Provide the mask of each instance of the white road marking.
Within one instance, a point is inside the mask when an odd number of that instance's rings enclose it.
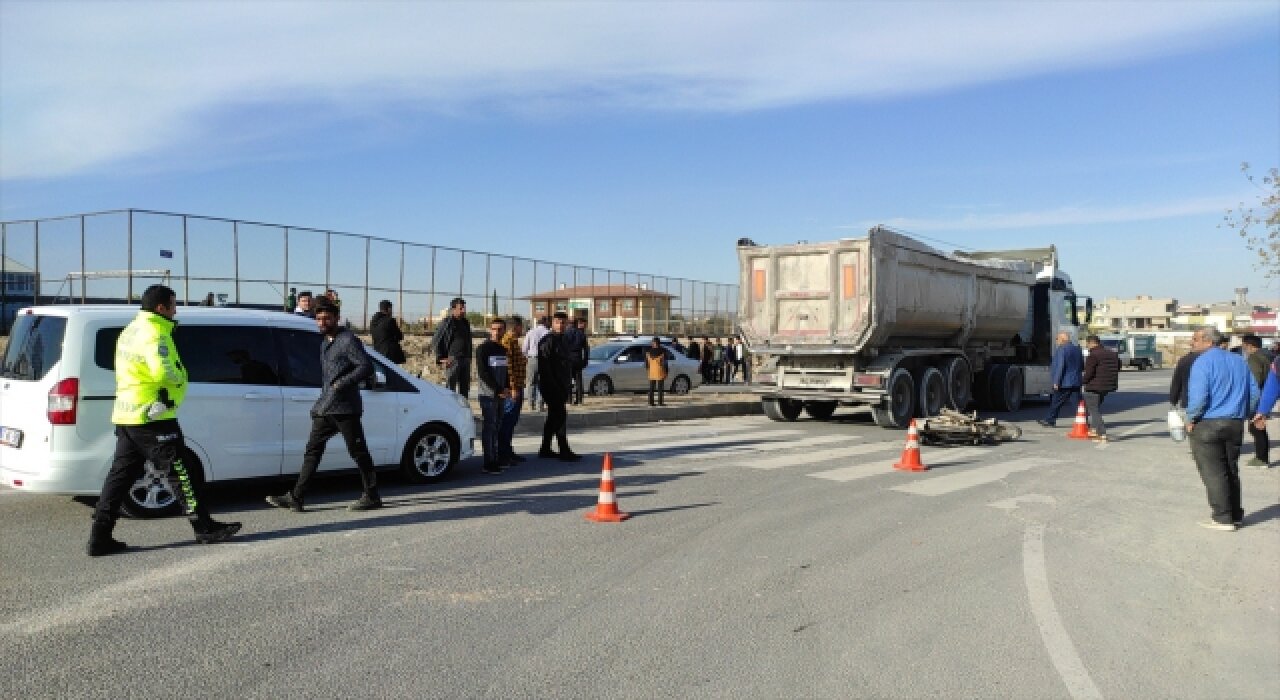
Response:
[[[654,452],[660,452],[702,447],[713,447],[721,444],[745,441],[759,447],[786,444],[790,443],[802,431],[771,431],[752,435],[734,434],[686,439],[662,442],[642,443],[621,446],[611,451],[616,456],[626,456]]]
[[[894,487],[893,490],[914,495],[938,496],[1000,480],[1015,472],[1024,471],[1045,465],[1059,463],[1059,460],[1041,457],[1028,457],[1002,462],[998,462],[987,466],[925,479]]]
[[[812,451],[799,446],[785,454],[755,461],[745,466],[757,469],[774,469],[812,464],[836,459],[896,450],[900,451],[901,447],[893,443],[871,443]]]
[[[1045,528],[1044,524],[1032,524],[1025,531],[1023,545],[1023,568],[1030,606],[1050,658],[1071,696],[1077,700],[1102,697],[1084,665],[1057,611],[1050,589],[1045,561],[1043,540]]]
[[[997,501],[988,504],[988,506],[1004,510],[1012,511],[1018,509],[1022,503],[1039,503],[1051,505],[1056,505],[1056,500],[1053,496],[1031,493]]]
[[[1151,427],[1156,422],[1152,421],[1153,422],[1146,422],[1131,426],[1122,431],[1118,434],[1123,437],[1127,437]]]

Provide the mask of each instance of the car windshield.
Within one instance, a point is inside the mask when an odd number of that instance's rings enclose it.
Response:
[[[606,361],[613,357],[617,352],[619,347],[615,345],[611,345],[605,344],[590,349],[589,356],[589,361]]]
[[[60,360],[67,321],[66,317],[23,314],[18,316],[12,328],[8,344],[0,368],[0,376],[21,380],[36,381],[42,379],[53,365]]]

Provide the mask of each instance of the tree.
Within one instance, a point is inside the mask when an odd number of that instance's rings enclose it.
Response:
[[[1263,271],[1267,279],[1280,278],[1280,168],[1271,168],[1258,182],[1250,171],[1249,162],[1241,163],[1241,171],[1249,182],[1259,191],[1257,205],[1248,206],[1243,202],[1235,209],[1228,209],[1219,227],[1234,231],[1245,240],[1247,248],[1258,255],[1254,268]]]

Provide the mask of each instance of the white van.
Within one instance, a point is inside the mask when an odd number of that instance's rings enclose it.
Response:
[[[173,337],[191,382],[178,417],[186,439],[186,462],[196,476],[209,482],[288,475],[299,471],[310,426],[309,410],[320,394],[319,334],[312,319],[279,312],[226,308],[180,307]],[[115,394],[114,351],[118,334],[138,314],[137,306],[41,306],[19,310],[0,367],[0,484],[34,492],[97,496],[110,465],[115,443],[110,417]],[[375,365],[376,376],[362,392],[366,440],[376,465],[397,468],[411,481],[422,482],[444,477],[459,460],[474,455],[475,427],[470,407],[461,395],[409,375],[370,348],[366,348]],[[123,508],[136,517],[167,516],[181,511],[177,483],[148,464],[146,475],[132,487]],[[355,469],[339,436],[327,449],[319,470]]]

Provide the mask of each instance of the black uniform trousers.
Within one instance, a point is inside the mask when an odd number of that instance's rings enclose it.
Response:
[[[116,445],[111,466],[107,475],[93,515],[94,522],[109,526],[113,525],[118,517],[121,504],[130,491],[145,475],[145,462],[150,461],[158,473],[171,473],[177,482],[184,511],[193,521],[206,522],[209,517],[201,501],[199,485],[181,458],[184,443],[181,429],[176,419],[166,419],[140,425],[115,426]]]
[[[324,454],[327,441],[336,434],[342,433],[349,454],[355,462],[359,471],[365,493],[373,493],[376,488],[376,474],[372,458],[367,446],[359,414],[329,415],[313,416],[311,429],[305,449],[303,462],[295,485],[291,493],[296,500],[302,501],[308,484],[312,478]]]

